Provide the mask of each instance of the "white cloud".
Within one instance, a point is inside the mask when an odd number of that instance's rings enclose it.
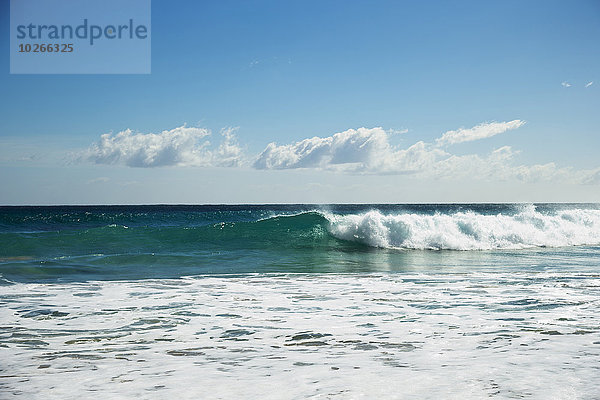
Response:
[[[489,137],[510,129],[515,129],[523,125],[525,121],[516,120],[508,122],[481,124],[473,128],[447,132],[433,144],[420,141],[404,149],[393,146],[388,141],[390,134],[380,128],[370,128],[350,129],[325,138],[317,137],[302,140],[293,144],[281,145],[270,143],[255,161],[253,166],[258,169],[282,169],[311,168],[344,172],[374,174],[407,174],[419,178],[452,180],[461,179],[534,182],[545,181],[584,184],[593,184],[600,183],[600,168],[592,170],[577,170],[559,167],[553,163],[530,165],[523,165],[515,163],[515,157],[519,152],[514,150],[509,146],[503,146],[486,155],[470,154],[460,156],[449,153],[439,147],[439,143],[457,143]]]
[[[588,82],[585,86],[585,88],[587,88],[593,85],[593,83],[595,82],[592,81]]]
[[[223,130],[224,141],[214,153],[209,150],[210,142],[200,140],[209,136],[211,131],[202,128],[188,127],[184,125],[170,130],[166,130],[158,134],[150,133],[133,133],[130,128],[115,135],[105,134],[83,154],[82,158],[92,161],[98,164],[121,164],[133,167],[193,166],[236,166],[240,164],[243,153],[237,144],[232,130]]]
[[[254,162],[254,167],[258,169],[277,169],[316,168],[349,172],[375,173],[386,174],[414,174],[431,168],[440,159],[450,155],[444,151],[424,142],[420,141],[405,149],[397,148],[389,143],[389,133],[379,127],[369,129],[364,127],[357,129],[350,129],[325,138],[315,137],[292,144],[279,146],[274,143],[270,143]]]
[[[589,184],[600,183],[600,168],[592,170],[578,170],[568,167],[560,167],[552,162],[544,164],[524,165],[515,163],[514,158],[519,152],[514,150],[509,146],[505,146],[492,151],[489,155],[483,156],[474,154],[461,156],[453,155],[435,164],[432,169],[421,171],[421,176],[437,179],[470,179],[488,181],[518,181],[531,183],[538,182],[557,182],[577,184]]]
[[[572,86],[571,84],[565,81],[560,84],[564,87],[568,87],[567,88]]]
[[[440,145],[449,145],[488,138],[512,129],[516,129],[525,124],[525,121],[519,120],[514,120],[507,122],[500,122],[482,123],[472,128],[466,129],[462,128],[457,130],[448,131],[442,135],[443,136],[435,141]]]
[[[398,131],[387,131],[380,127],[351,129],[325,137],[312,137],[291,144],[279,145],[271,143],[255,158],[252,166],[256,169],[292,169],[307,168],[357,174],[404,174],[418,178],[452,180],[467,179],[490,181],[559,182],[582,184],[600,184],[600,168],[579,171],[569,167],[560,167],[553,163],[525,165],[516,162],[517,151],[508,146],[498,148],[487,154],[454,155],[443,148],[439,144],[455,144],[490,137],[521,126],[526,122],[519,120],[479,124],[473,128],[449,131],[430,143],[419,141],[407,147],[393,146],[388,139]],[[83,153],[80,158],[100,164],[118,164],[133,167],[190,166],[203,167],[238,167],[246,165],[246,157],[235,135],[236,127],[221,130],[222,142],[213,148],[207,139],[211,134],[209,130],[182,126],[159,133],[134,133],[128,129],[115,135],[109,134],[102,135],[100,140]],[[106,182],[106,178],[98,178],[88,183]]]
[[[388,133],[380,127],[369,129],[365,128],[351,129],[324,138],[318,137],[309,138],[293,144],[279,146],[274,143],[270,143],[254,162],[254,167],[258,169],[324,168],[341,169],[356,168],[370,170],[384,168],[394,157],[393,150],[388,141]]]
[[[243,160],[243,152],[237,141],[237,139],[234,133],[238,128],[225,128],[220,132],[224,139],[212,157],[212,163],[217,166],[230,167],[236,167],[241,165]]]

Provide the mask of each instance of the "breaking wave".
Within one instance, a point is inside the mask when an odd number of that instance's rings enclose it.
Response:
[[[0,221],[0,285],[6,283],[2,279],[13,281],[68,281],[87,280],[168,278],[201,274],[222,274],[276,272],[338,272],[388,270],[413,265],[435,266],[439,261],[437,252],[427,250],[455,250],[447,256],[470,257],[469,251],[487,250],[490,257],[502,257],[503,250],[538,248],[564,248],[572,246],[600,246],[600,210],[598,206],[560,205],[523,206],[519,205],[371,205],[362,206],[350,205],[317,209],[313,207],[278,209],[260,207],[249,213],[243,209],[205,212],[149,209],[139,214],[136,209],[90,211],[53,209],[8,211]],[[596,263],[599,248],[580,249],[585,253],[592,251]],[[425,260],[411,259],[424,255]]]
[[[365,244],[372,247],[410,249],[490,250],[495,249],[519,249],[535,247],[555,247],[600,244],[600,210],[582,209],[559,210],[549,214],[539,213],[533,205],[527,205],[513,215],[500,214],[486,215],[470,211],[447,214],[437,213],[430,215],[410,213],[391,214],[387,215],[375,210],[360,214],[341,215],[324,214],[329,221],[328,230],[336,238]]]

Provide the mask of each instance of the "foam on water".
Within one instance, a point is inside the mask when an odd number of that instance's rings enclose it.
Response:
[[[478,273],[468,275],[429,273],[373,275],[261,275],[225,278],[212,276],[185,279],[57,284],[16,284],[2,287],[0,302],[1,392],[12,397],[55,399],[96,398],[142,398],[221,399],[244,398],[329,398],[478,399],[482,398],[591,399],[597,394],[598,360],[600,356],[600,295],[597,275],[579,272],[509,273]]]
[[[0,396],[44,399],[133,398],[229,399],[234,398],[326,398],[479,399],[483,398],[596,399],[600,353],[600,205],[466,205],[199,206],[29,207],[0,209]],[[476,251],[425,251],[408,249],[447,249]]]
[[[518,249],[536,247],[557,247],[579,245],[592,245],[600,243],[600,210],[586,209],[573,209],[559,210],[550,214],[542,214],[532,205],[528,205],[514,215],[500,214],[486,215],[471,211],[446,214],[437,212],[432,215],[412,213],[384,214],[376,210],[358,214],[338,215],[329,213],[324,214],[330,222],[329,229],[332,235],[340,239],[359,242],[370,246],[386,248],[474,250],[497,249]]]

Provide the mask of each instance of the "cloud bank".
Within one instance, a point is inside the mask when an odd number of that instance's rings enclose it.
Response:
[[[294,144],[278,146],[274,143],[270,143],[254,162],[253,166],[258,169],[283,169],[306,168],[320,168],[330,166],[340,166],[344,164],[358,164],[367,169],[379,169],[389,156],[392,150],[388,140],[388,135],[381,127],[371,129],[361,128],[344,131],[325,138],[315,137],[303,140]]]
[[[260,153],[253,164],[255,169],[286,169],[309,168],[351,173],[384,174],[400,174],[432,179],[472,179],[509,181],[514,180],[526,182],[557,181],[569,183],[592,184],[600,183],[600,168],[591,170],[575,170],[571,168],[560,167],[553,163],[530,165],[520,165],[515,162],[515,157],[520,153],[509,146],[503,146],[483,155],[477,154],[458,155],[452,154],[442,148],[444,146],[488,138],[525,125],[525,121],[513,120],[508,122],[483,123],[468,129],[460,129],[446,132],[432,143],[419,141],[406,148],[390,145],[388,133],[380,127],[352,129],[323,138],[319,137],[308,138],[292,144],[282,145],[271,143]]]
[[[132,167],[161,167],[165,166],[202,167],[237,167],[248,166],[260,170],[313,169],[358,174],[391,174],[412,176],[417,178],[450,180],[465,179],[504,181],[540,182],[545,181],[584,184],[600,184],[600,168],[588,170],[578,170],[568,167],[560,167],[553,163],[529,165],[519,164],[516,156],[520,153],[507,146],[497,148],[486,154],[455,155],[450,152],[448,146],[487,138],[522,127],[526,121],[518,120],[484,123],[468,128],[448,131],[430,143],[419,141],[407,147],[396,146],[390,143],[390,138],[394,133],[380,127],[351,129],[328,136],[307,138],[294,143],[278,145],[272,141],[258,156],[248,157],[238,142],[233,128],[221,130],[222,140],[218,146],[213,147],[207,139],[212,135],[209,130],[183,126],[156,134],[152,133],[134,133],[128,129],[115,135],[105,134],[80,157],[98,164],[126,165]]]
[[[184,126],[166,130],[160,133],[134,133],[129,129],[122,131],[115,135],[109,134],[103,134],[98,142],[94,144],[83,154],[81,158],[100,164],[124,165],[133,167],[198,166],[237,166],[241,164],[242,151],[237,143],[233,129],[222,130],[223,141],[215,151],[209,150],[210,142],[204,139],[211,135],[210,130]]]

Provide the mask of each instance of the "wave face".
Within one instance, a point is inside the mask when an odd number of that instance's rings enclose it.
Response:
[[[502,249],[519,249],[535,247],[556,247],[580,245],[594,245],[600,243],[600,210],[575,209],[561,210],[551,214],[543,214],[537,211],[532,204],[513,215],[498,214],[486,215],[471,211],[448,214],[437,213],[430,215],[407,213],[386,215],[376,210],[356,215],[326,215],[330,223],[329,230],[336,238],[363,243],[370,246],[384,248],[415,249],[481,250]]]
[[[296,215],[286,216],[275,216],[254,221],[245,221],[210,223],[197,226],[190,225],[158,226],[146,225],[136,226],[116,224],[80,229],[67,229],[55,231],[0,233],[0,238],[3,242],[0,257],[27,255],[42,256],[46,255],[61,256],[73,254],[129,254],[152,253],[186,253],[206,250],[217,251],[221,249],[251,249],[293,247],[310,247],[340,244],[338,240],[328,234],[326,217],[314,212],[307,212]]]
[[[469,250],[492,250],[486,257],[502,257],[505,250],[589,247],[597,256],[600,239],[600,207],[596,205],[343,205],[320,206],[289,205],[285,206],[129,206],[105,207],[0,207],[0,276],[6,279],[27,281],[160,278],[204,274],[282,272],[355,272],[391,270],[407,267],[456,264],[448,257],[462,257],[460,262],[471,263],[475,258],[456,254],[477,254]],[[417,252],[409,250],[459,250],[438,259],[435,251]]]

